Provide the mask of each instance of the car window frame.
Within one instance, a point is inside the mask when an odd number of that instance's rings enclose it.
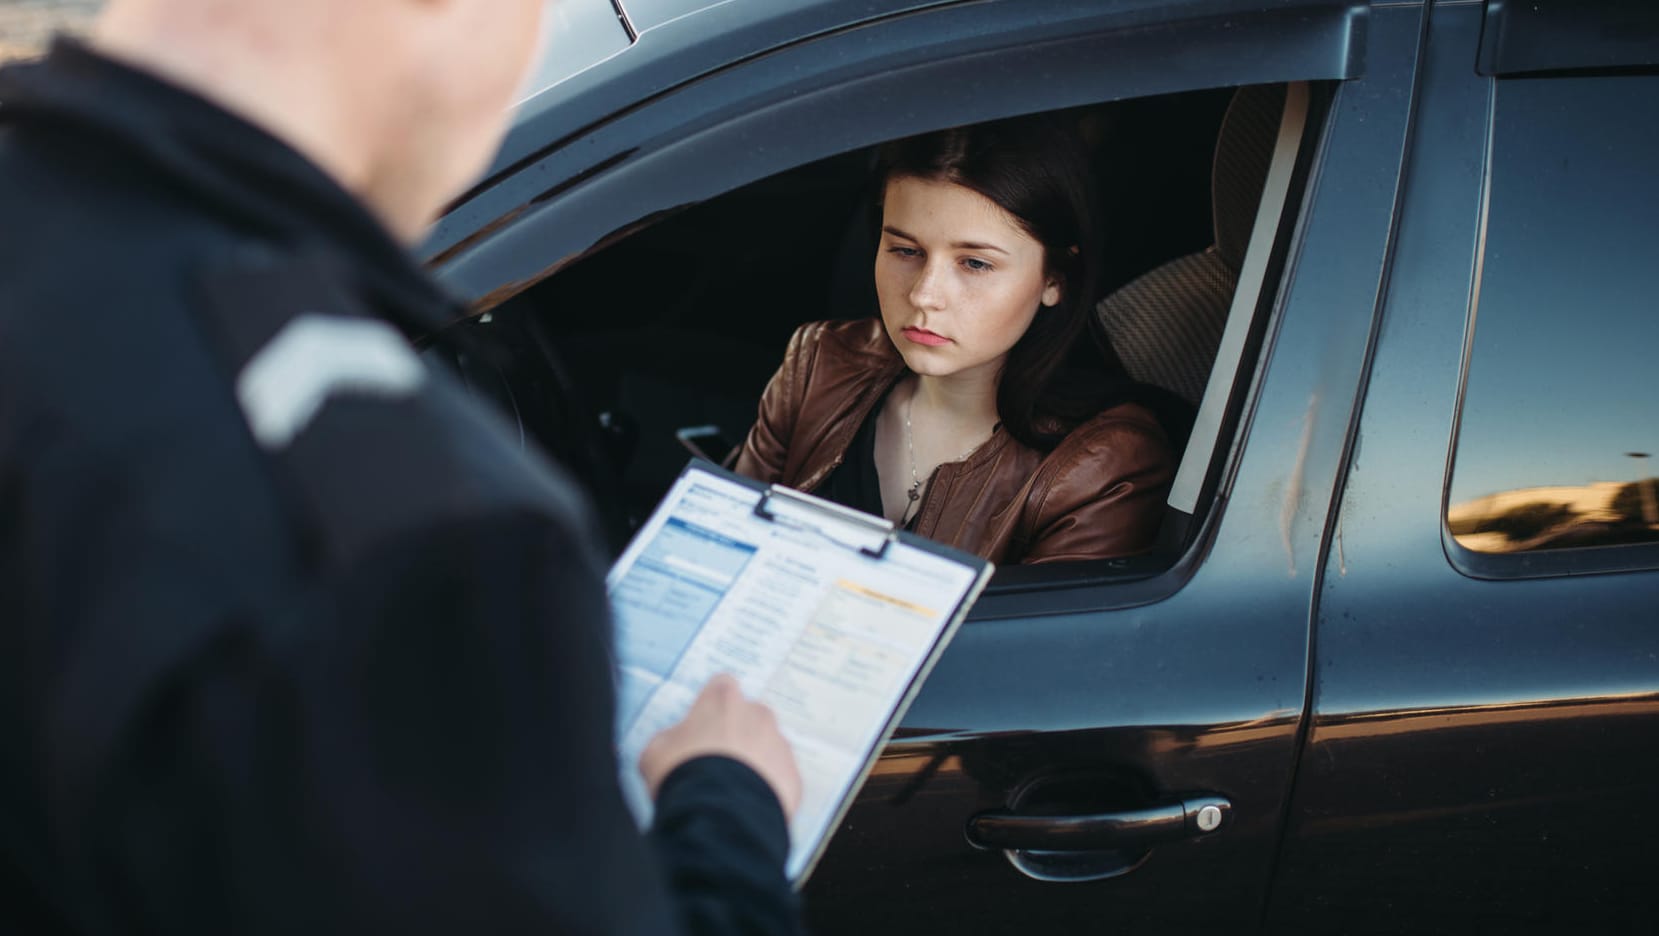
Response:
[[[1649,3],[1642,8],[1623,0],[1486,0],[1475,73],[1490,77],[1517,77],[1659,68],[1659,6]]]
[[[772,174],[885,140],[944,127],[1102,102],[1248,84],[1340,81],[1362,75],[1366,6],[1356,4],[1294,11],[1272,9],[1239,15],[1203,15],[1154,27],[1101,14],[1087,31],[1072,23],[1011,24],[1008,5],[947,7],[814,39],[691,85],[597,130],[584,146],[575,142],[526,165],[501,185],[517,187],[519,205],[453,244],[437,262],[439,274],[482,313],[565,267],[690,204],[697,204]],[[1289,198],[1277,218],[1265,284],[1277,284],[1254,298],[1254,334],[1239,358],[1258,362],[1234,371],[1231,404],[1207,470],[1197,529],[1176,559],[1137,557],[1002,570],[976,609],[975,618],[1145,605],[1178,592],[1197,570],[1239,453],[1250,400],[1255,396],[1287,279],[1287,257],[1311,190],[1306,183],[1331,115],[1317,111],[1306,121]],[[768,140],[764,161],[737,170],[709,157],[737,139]],[[984,94],[935,100],[937,87],[983,88]],[[791,132],[810,114],[818,134]],[[886,101],[890,107],[872,120],[869,100]],[[908,49],[902,67],[891,67],[895,49]],[[571,236],[570,223],[586,219],[587,229]],[[653,185],[674,193],[639,197]],[[685,178],[688,165],[703,170],[702,178]],[[613,204],[632,195],[635,203],[625,210]],[[545,246],[563,232],[565,247]],[[1016,79],[985,83],[986,74]],[[878,42],[871,29],[891,32]],[[613,220],[595,226],[596,213]]]
[[[1451,529],[1452,484],[1461,442],[1470,371],[1475,355],[1475,339],[1481,301],[1480,288],[1483,280],[1496,141],[1497,101],[1506,87],[1518,82],[1561,82],[1588,77],[1659,79],[1659,69],[1644,67],[1613,71],[1598,67],[1578,69],[1555,69],[1547,73],[1523,72],[1493,80],[1492,101],[1487,112],[1485,169],[1483,173],[1478,222],[1479,237],[1464,330],[1462,356],[1452,430],[1447,451],[1439,520],[1443,550],[1450,565],[1467,578],[1498,581],[1641,572],[1659,570],[1659,542],[1549,548],[1510,553],[1485,552],[1465,546]]]

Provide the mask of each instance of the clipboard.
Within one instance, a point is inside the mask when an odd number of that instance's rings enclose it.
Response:
[[[770,704],[795,752],[803,780],[803,800],[790,826],[790,853],[785,872],[798,889],[807,879],[888,739],[991,575],[989,561],[897,529],[888,521],[816,497],[746,478],[694,458],[610,570],[606,586],[616,623],[615,656],[619,700],[616,729],[624,795],[642,828],[650,824],[652,803],[635,766],[646,741],[681,718],[708,678],[730,671],[748,696]]]

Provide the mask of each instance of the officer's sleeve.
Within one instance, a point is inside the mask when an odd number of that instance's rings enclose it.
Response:
[[[689,933],[794,933],[800,931],[798,908],[787,885],[778,886],[789,848],[787,824],[770,786],[749,767],[729,758],[709,757],[691,761],[672,772],[660,787],[651,837],[668,876],[681,919]]]
[[[490,918],[494,932],[786,933],[798,926],[793,895],[782,871],[788,840],[781,811],[770,789],[746,766],[714,758],[686,765],[663,786],[658,824],[649,842],[639,835],[619,793],[614,746],[614,692],[600,563],[578,531],[546,516],[520,515],[465,522],[380,552],[341,583],[345,622],[369,622],[361,640],[342,647],[346,679],[325,689],[313,718],[359,728],[325,733],[335,744],[317,755],[357,765],[357,777],[343,778],[338,799],[345,811],[365,817],[352,823],[352,852],[374,867],[341,867],[341,879],[372,878],[379,883],[351,908],[369,931],[428,930],[452,911],[458,926]],[[384,918],[379,908],[400,902],[415,913]]]
[[[155,714],[112,828],[122,847],[118,888],[154,932],[205,931],[192,922],[221,919],[238,933],[374,932],[425,933],[788,933],[798,928],[794,898],[782,873],[782,813],[767,787],[742,764],[711,758],[685,765],[664,788],[652,837],[639,835],[619,793],[612,736],[613,687],[606,646],[606,606],[597,561],[569,526],[529,512],[462,519],[413,531],[335,571],[318,591],[327,601],[307,605],[278,627],[251,628],[205,651]]]

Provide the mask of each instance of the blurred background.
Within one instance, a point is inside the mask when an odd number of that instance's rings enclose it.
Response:
[[[103,5],[103,0],[0,0],[0,62],[36,56],[44,50],[52,34],[58,31],[82,32],[88,27],[91,19]]]

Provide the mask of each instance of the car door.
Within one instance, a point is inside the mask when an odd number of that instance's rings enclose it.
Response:
[[[1416,4],[999,2],[937,5],[825,32],[682,83],[540,150],[520,137],[519,158],[447,218],[433,242],[443,276],[488,309],[600,246],[618,241],[668,213],[786,168],[907,134],[1021,113],[1203,88],[1297,81],[1297,124],[1281,123],[1278,195],[1257,216],[1231,342],[1224,344],[1182,470],[1183,500],[1170,511],[1192,527],[1172,550],[1142,559],[1000,572],[915,702],[805,891],[808,918],[816,932],[1015,932],[1051,928],[1154,932],[1255,930],[1261,919],[1304,724],[1311,612],[1332,503],[1392,232],[1424,11]],[[535,120],[556,126],[557,105],[544,105]]]
[[[809,916],[822,932],[1245,932],[1259,927],[1299,743],[1308,662],[1309,612],[1326,539],[1325,523],[1388,245],[1422,10],[1398,7],[1369,11],[1366,73],[1336,88],[1258,385],[1206,528],[1176,567],[1149,581],[1088,583],[1051,579],[1033,585],[1007,574],[982,600],[933,675],[861,795],[807,891]],[[1220,828],[1207,833],[1200,816],[1208,804],[1225,805]]]
[[[1389,294],[1320,599],[1312,728],[1298,778],[1270,931],[1479,932],[1556,928],[1584,932],[1651,931],[1659,900],[1653,881],[1659,820],[1649,808],[1659,762],[1659,516],[1650,457],[1659,449],[1659,391],[1652,351],[1658,345],[1659,189],[1652,167],[1659,161],[1659,33],[1651,4],[1436,5]]]

